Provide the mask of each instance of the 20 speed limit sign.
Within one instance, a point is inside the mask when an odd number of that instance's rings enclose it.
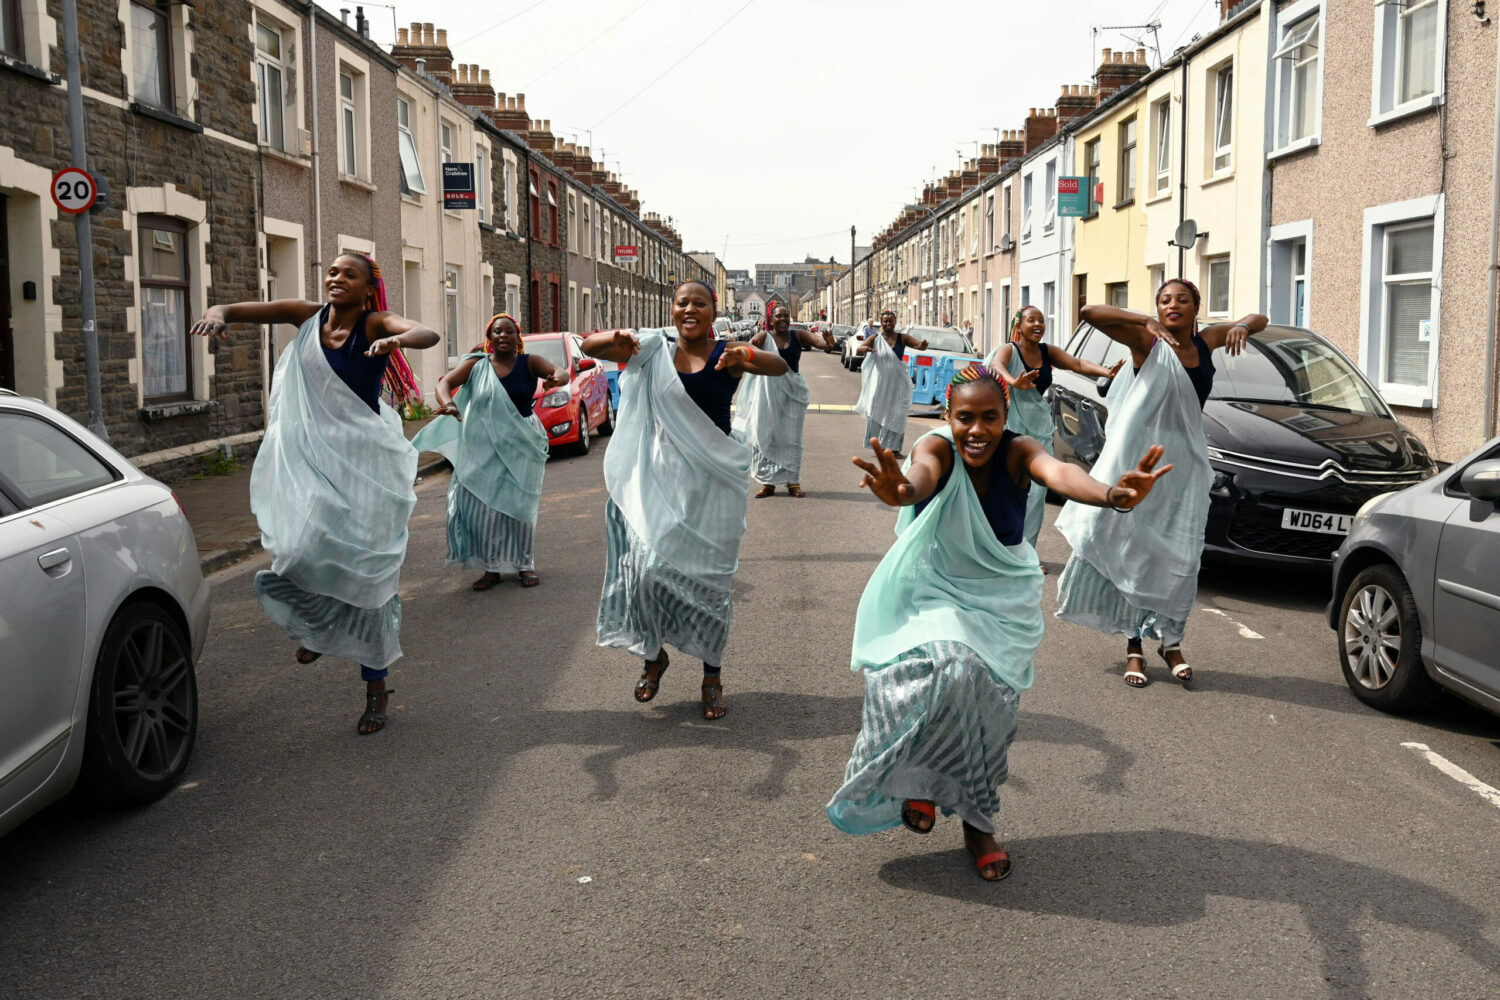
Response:
[[[78,214],[88,211],[93,205],[99,193],[95,180],[87,171],[74,167],[59,170],[53,177],[51,191],[52,197],[58,208],[67,213]]]

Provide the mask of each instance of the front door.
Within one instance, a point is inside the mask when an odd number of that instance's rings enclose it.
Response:
[[[8,251],[8,220],[7,216],[8,198],[0,194],[0,387],[13,390],[17,388],[15,374],[13,333],[11,316],[9,256]]]

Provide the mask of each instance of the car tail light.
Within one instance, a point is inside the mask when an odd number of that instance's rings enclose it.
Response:
[[[186,510],[175,491],[171,491],[172,498],[176,503],[185,519],[190,521]]]

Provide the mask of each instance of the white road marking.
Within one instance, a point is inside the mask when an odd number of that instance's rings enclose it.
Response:
[[[1421,753],[1432,766],[1478,794],[1492,805],[1500,809],[1500,790],[1481,781],[1466,770],[1433,751],[1425,744],[1417,742],[1406,742],[1401,745]]]
[[[1263,639],[1264,636],[1254,631],[1244,624],[1239,622],[1221,610],[1204,606],[1203,610],[1217,615],[1225,619],[1236,626],[1241,637],[1249,639]]]

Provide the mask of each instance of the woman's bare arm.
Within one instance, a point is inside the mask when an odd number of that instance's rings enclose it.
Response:
[[[205,312],[202,318],[191,328],[190,334],[222,338],[227,336],[227,327],[234,323],[255,324],[275,324],[282,323],[300,325],[320,309],[322,304],[303,300],[284,299],[265,302],[244,302],[211,306]]]

